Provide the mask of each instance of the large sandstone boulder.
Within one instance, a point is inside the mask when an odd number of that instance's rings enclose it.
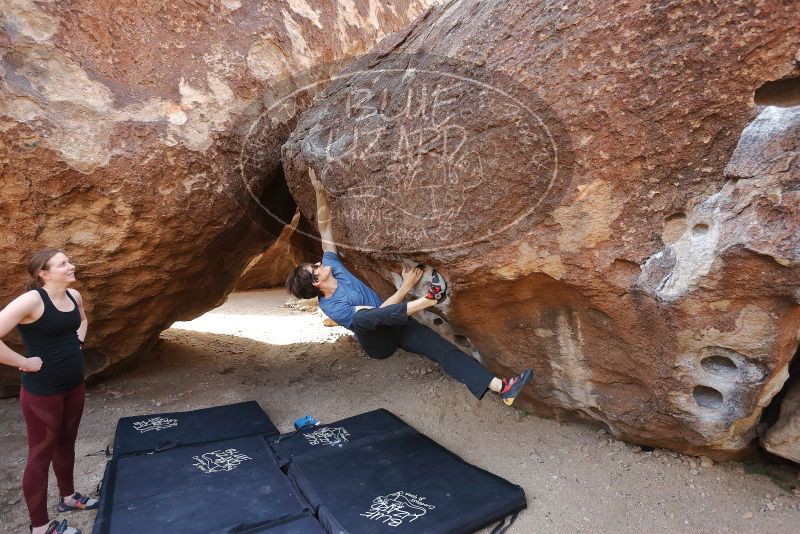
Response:
[[[0,213],[0,303],[6,303],[23,291],[26,258],[35,248],[62,246],[78,267],[79,287],[87,301],[90,326],[86,350],[90,374],[143,351],[175,320],[189,319],[221,303],[248,262],[278,236],[296,210],[282,176],[279,149],[292,128],[296,111],[306,106],[320,84],[341,62],[364,52],[385,35],[408,24],[433,0],[337,0],[320,5],[306,0],[233,0],[188,2],[83,0],[70,2],[11,0],[0,3],[0,184],[3,190]],[[5,369],[0,389],[16,378],[15,369]]]
[[[387,296],[393,290],[390,270],[400,263],[424,262],[439,269],[451,282],[450,299],[439,311],[463,340],[470,342],[490,368],[502,376],[530,365],[537,376],[520,405],[555,417],[580,417],[600,422],[624,440],[720,457],[741,454],[752,443],[761,412],[783,385],[798,342],[800,258],[797,188],[800,181],[797,132],[791,107],[798,81],[770,82],[799,76],[800,11],[778,0],[741,3],[669,2],[582,3],[460,0],[436,8],[342,72],[302,117],[284,149],[284,166],[291,191],[305,217],[313,217],[313,196],[305,173],[308,165],[316,169],[330,195],[336,236],[347,260]]]

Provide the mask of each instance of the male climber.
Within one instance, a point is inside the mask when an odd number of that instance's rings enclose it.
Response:
[[[324,252],[322,262],[300,264],[287,279],[286,288],[296,298],[319,298],[319,305],[323,312],[337,323],[353,331],[356,338],[368,356],[377,359],[384,359],[390,356],[399,348],[422,355],[438,363],[447,374],[468,387],[474,396],[481,399],[488,388],[497,394],[509,407],[533,375],[532,369],[525,369],[519,376],[503,379],[495,377],[475,359],[467,355],[432,330],[409,317],[415,313],[438,304],[446,295],[446,282],[435,270],[426,297],[407,302],[403,299],[421,279],[422,269],[403,269],[401,287],[390,297],[383,302],[378,294],[346,269],[339,259],[333,238],[331,220],[325,190],[310,167],[309,176],[316,193],[318,227]]]

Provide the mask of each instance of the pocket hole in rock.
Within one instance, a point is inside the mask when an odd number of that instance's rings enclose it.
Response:
[[[720,375],[731,375],[738,374],[739,370],[735,363],[730,358],[723,356],[708,356],[710,357],[703,358],[700,363],[703,368],[713,373]]]
[[[707,233],[709,229],[709,225],[705,223],[698,223],[692,228],[692,232],[696,235],[702,235]]]
[[[800,104],[800,77],[796,77],[788,79],[768,82],[761,86],[755,93],[754,100],[757,105],[769,105],[781,107],[792,107]]]
[[[454,335],[454,340],[460,345],[464,347],[470,347],[471,345],[467,337],[462,335]]]
[[[706,408],[717,409],[721,407],[723,403],[723,397],[720,392],[713,388],[699,385],[694,388],[693,395],[696,402],[699,406]]]

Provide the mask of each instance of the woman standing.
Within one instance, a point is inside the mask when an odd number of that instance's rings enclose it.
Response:
[[[77,290],[68,288],[75,280],[74,267],[60,249],[46,249],[33,254],[28,264],[29,275],[28,291],[14,300],[0,312],[0,338],[16,327],[19,331],[28,357],[17,354],[0,340],[0,363],[16,366],[22,371],[20,403],[26,423],[29,452],[22,483],[23,492],[30,516],[32,534],[80,534],[79,530],[68,526],[66,521],[49,521],[47,505],[48,471],[52,462],[61,496],[57,505],[59,511],[95,509],[98,501],[77,494],[73,486],[74,447],[84,405],[84,363],[81,349],[88,325],[81,296]]]

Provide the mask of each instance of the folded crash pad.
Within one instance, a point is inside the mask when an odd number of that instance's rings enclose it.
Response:
[[[276,436],[269,439],[277,457],[285,464],[292,460],[327,455],[336,451],[360,446],[403,434],[418,433],[415,429],[387,410],[379,409],[338,421],[334,423],[306,428],[280,437]]]
[[[307,512],[306,514],[298,518],[294,517],[277,521],[273,521],[257,526],[244,526],[237,530],[232,531],[231,534],[327,534],[326,530],[322,527],[314,516]]]
[[[277,435],[278,431],[256,401],[240,403],[190,411],[155,414],[121,418],[118,423],[115,436],[113,453],[115,457],[167,448],[205,443],[251,435]]]
[[[519,486],[466,462],[383,409],[292,434],[273,446],[279,456],[290,459],[286,468],[289,477],[315,510],[320,521],[330,533],[341,534],[417,533],[442,534],[469,533],[492,524],[527,507],[524,492]],[[369,429],[374,421],[373,434]]]
[[[131,455],[112,458],[106,471],[94,534],[143,532],[152,533],[195,533],[274,532],[266,528],[276,522],[274,533],[293,532],[290,519],[305,519],[308,506],[279,468],[263,437],[252,436],[182,447],[150,454]]]

